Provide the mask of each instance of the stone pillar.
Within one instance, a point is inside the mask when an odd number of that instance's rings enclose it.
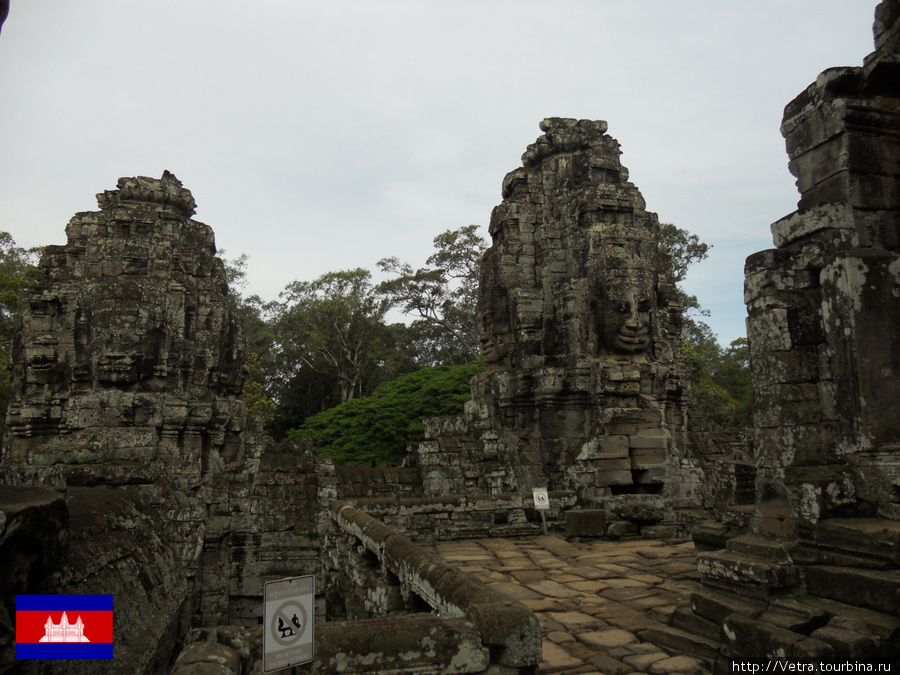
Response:
[[[756,447],[759,470],[756,531],[789,537],[824,518],[842,514],[900,516],[900,461],[896,451],[900,436],[900,222],[900,111],[898,104],[897,2],[882,2],[876,20],[877,49],[860,68],[830,68],[786,107],[782,130],[801,197],[797,211],[772,225],[776,248],[748,257],[746,268],[746,298],[755,395]]]

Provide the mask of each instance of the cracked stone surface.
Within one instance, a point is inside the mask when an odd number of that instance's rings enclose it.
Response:
[[[537,615],[542,628],[544,659],[539,668],[540,673],[687,673],[701,674],[711,672],[711,660],[677,653],[641,636],[644,630],[665,627],[676,607],[688,602],[691,594],[700,588],[696,566],[696,552],[692,543],[654,540],[636,540],[621,542],[588,541],[571,543],[552,535],[525,539],[491,539],[445,542],[435,545],[435,551],[446,560],[478,556],[481,571],[469,570],[476,577],[500,591],[518,599]],[[621,595],[620,591],[633,589],[627,582],[638,576],[645,578],[638,596]],[[598,573],[604,575],[602,587],[585,587]],[[513,569],[506,563],[511,557],[521,562]],[[523,597],[519,590],[527,590],[532,597]],[[539,575],[544,581],[530,581]]]

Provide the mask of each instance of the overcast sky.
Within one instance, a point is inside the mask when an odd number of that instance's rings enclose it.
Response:
[[[375,270],[377,260],[391,255],[422,266],[438,233],[473,223],[486,227],[505,173],[521,165],[521,153],[539,135],[538,122],[548,116],[603,119],[623,149],[622,161],[652,211],[714,245],[708,260],[692,269],[686,286],[712,314],[708,321],[724,344],[744,334],[743,261],[751,252],[772,247],[769,224],[794,210],[798,198],[779,131],[783,107],[829,66],[858,65],[873,48],[871,26],[876,0],[712,0],[470,1],[134,0],[14,0],[0,39],[0,223],[23,247],[65,242],[64,226],[75,212],[96,209],[95,193],[114,188],[119,176],[176,174],[199,203],[196,218],[213,227],[220,249],[249,256],[249,292],[273,300],[289,281],[360,266]]]

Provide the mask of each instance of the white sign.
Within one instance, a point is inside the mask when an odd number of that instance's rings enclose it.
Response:
[[[533,488],[533,496],[536,510],[546,510],[550,508],[549,498],[547,488]]]
[[[263,671],[269,673],[312,661],[314,652],[315,581],[313,575],[308,575],[264,583],[264,596]]]

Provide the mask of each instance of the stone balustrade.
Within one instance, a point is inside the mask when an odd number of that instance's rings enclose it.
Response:
[[[460,634],[474,627],[494,666],[512,672],[535,667],[541,660],[541,634],[537,619],[529,609],[459,571],[425,548],[416,544],[383,523],[345,502],[336,499],[330,505],[330,513],[334,527],[326,537],[324,555],[329,578],[343,586],[344,597],[348,599],[348,615],[377,617],[390,616],[410,621],[410,630],[438,631],[433,622],[423,621],[428,611],[443,621],[465,619],[439,630]],[[454,672],[482,672],[478,670],[460,670]],[[408,612],[421,610],[412,616]]]
[[[540,517],[535,510],[532,494],[516,492],[487,495],[456,495],[426,498],[382,497],[353,500],[354,505],[411,539],[418,541],[429,541],[474,538],[528,536],[540,534],[542,529]],[[574,491],[561,490],[549,492],[550,507],[545,513],[547,521],[552,524],[564,521],[566,511],[576,507],[577,497]]]
[[[328,508],[333,528],[327,534],[322,559],[329,584],[324,593],[333,607],[336,593],[344,600],[347,616],[361,620],[329,621],[315,626],[315,660],[297,670],[316,674],[426,672],[510,675],[517,673],[533,673],[543,657],[540,624],[531,610],[449,565],[437,555],[346,502],[335,499]],[[227,673],[258,672],[260,667],[261,628],[221,627],[193,631],[175,665],[173,673]]]

